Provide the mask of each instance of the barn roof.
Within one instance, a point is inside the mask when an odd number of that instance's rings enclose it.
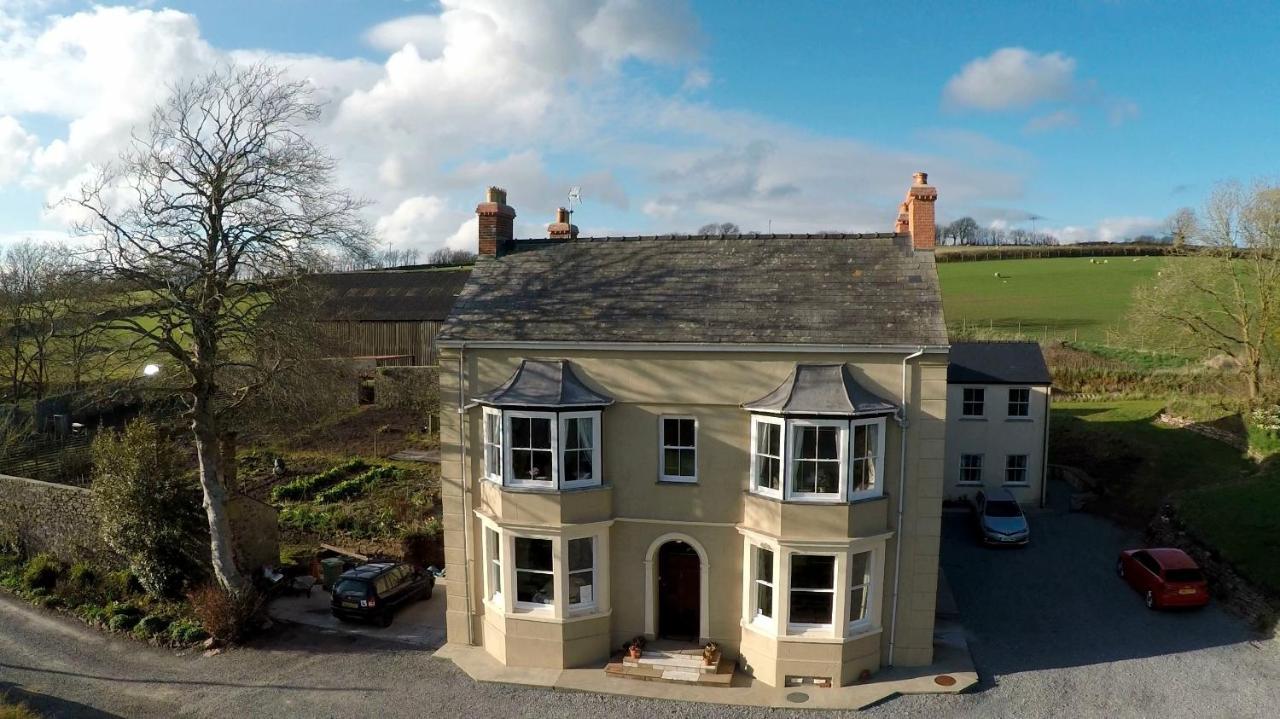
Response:
[[[381,321],[430,321],[443,322],[448,316],[457,297],[471,273],[471,266],[450,266],[446,267],[423,267],[357,271],[314,275],[309,277],[324,294],[319,312],[322,320]]]

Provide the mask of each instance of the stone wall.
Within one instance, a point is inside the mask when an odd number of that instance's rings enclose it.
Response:
[[[14,542],[27,554],[48,553],[67,563],[86,561],[101,567],[123,568],[124,562],[103,544],[99,536],[99,525],[92,507],[91,492],[87,489],[0,474],[0,543]],[[279,539],[277,510],[273,507],[243,495],[235,495],[228,508],[234,534],[237,563],[245,573],[255,572],[265,564],[276,565],[279,560]],[[200,539],[207,547],[207,533]]]
[[[102,566],[122,567],[121,560],[103,545],[99,538],[98,523],[92,509],[90,490],[0,474],[0,542],[16,542],[25,553],[49,553],[68,563],[83,560]]]

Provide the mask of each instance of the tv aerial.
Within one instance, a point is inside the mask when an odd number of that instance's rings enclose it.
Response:
[[[576,206],[581,205],[581,190],[580,186],[571,186],[567,195],[567,206],[566,208],[571,216]]]

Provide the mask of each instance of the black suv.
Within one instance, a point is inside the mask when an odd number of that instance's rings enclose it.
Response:
[[[334,616],[343,621],[358,620],[373,620],[382,626],[390,626],[395,611],[404,605],[419,599],[430,599],[434,585],[434,576],[405,564],[390,562],[374,562],[346,571],[339,578],[331,591],[331,610]]]

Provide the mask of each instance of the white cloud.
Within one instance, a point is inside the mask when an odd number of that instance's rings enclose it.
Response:
[[[446,212],[446,203],[443,199],[433,196],[414,196],[403,201],[390,213],[379,218],[375,225],[375,231],[380,241],[397,248],[412,247],[418,244],[423,234],[440,220]]]
[[[367,43],[377,49],[389,52],[394,52],[411,43],[421,55],[429,57],[438,56],[445,46],[445,29],[440,17],[436,15],[411,15],[387,21],[375,26],[366,32],[364,37]]]
[[[1076,126],[1079,122],[1079,117],[1075,111],[1066,108],[1035,117],[1028,121],[1024,128],[1026,132],[1036,133]]]
[[[686,92],[695,92],[705,89],[710,86],[713,80],[712,74],[704,68],[693,68],[686,73],[681,89]]]
[[[1113,242],[1129,239],[1146,234],[1159,236],[1163,231],[1165,222],[1158,218],[1133,216],[1106,218],[1091,226],[1069,225],[1071,226],[1043,228],[1045,232],[1052,234],[1065,244],[1073,244],[1092,241]]]
[[[949,80],[944,90],[944,100],[952,106],[990,111],[1023,108],[1045,101],[1060,101],[1069,99],[1074,91],[1076,60],[1060,52],[1039,54],[1020,47],[1007,47],[995,51],[989,56],[973,60]]]
[[[9,184],[17,181],[26,170],[32,154],[38,143],[37,138],[25,130],[15,117],[8,116],[0,116],[0,189]]]

